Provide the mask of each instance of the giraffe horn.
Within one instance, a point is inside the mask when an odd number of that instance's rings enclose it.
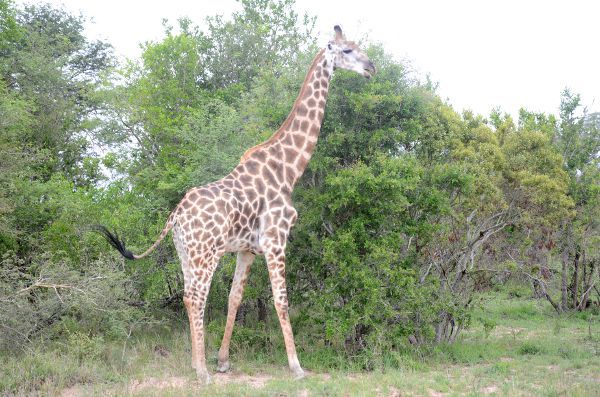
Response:
[[[339,25],[335,25],[334,27],[335,35],[335,39],[336,41],[343,40],[345,39],[341,28]]]

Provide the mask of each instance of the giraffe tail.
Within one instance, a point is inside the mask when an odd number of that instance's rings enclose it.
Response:
[[[153,251],[161,242],[168,233],[173,227],[175,223],[175,210],[170,215],[166,223],[166,224],[158,238],[144,253],[137,255],[126,249],[124,241],[119,238],[118,234],[110,231],[104,226],[98,225],[93,226],[93,230],[103,235],[109,243],[112,246],[120,252],[123,257],[130,260],[140,259],[145,257]]]

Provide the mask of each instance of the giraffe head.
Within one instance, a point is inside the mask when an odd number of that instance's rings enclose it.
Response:
[[[346,40],[339,25],[334,26],[335,38],[329,42],[326,49],[326,53],[333,61],[334,70],[336,68],[354,71],[362,75],[367,78],[369,78],[376,73],[376,68],[366,55],[358,46],[355,42]]]

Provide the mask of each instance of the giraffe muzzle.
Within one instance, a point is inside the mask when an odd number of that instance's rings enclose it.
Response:
[[[368,61],[365,65],[364,67],[363,76],[369,79],[374,75],[377,73],[376,69],[374,65],[371,61]]]

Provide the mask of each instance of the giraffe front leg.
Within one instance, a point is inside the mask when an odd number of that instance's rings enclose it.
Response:
[[[283,248],[273,248],[266,255],[274,302],[277,313],[284,338],[290,371],[296,379],[300,379],[305,376],[304,372],[300,365],[296,352],[293,334],[288,312],[288,302],[285,277],[285,257]]]
[[[230,367],[229,356],[229,350],[231,338],[237,312],[242,300],[244,288],[249,274],[250,267],[254,259],[255,255],[249,252],[238,252],[235,272],[229,297],[227,321],[221,346],[219,351],[217,371],[222,372],[228,371]]]

